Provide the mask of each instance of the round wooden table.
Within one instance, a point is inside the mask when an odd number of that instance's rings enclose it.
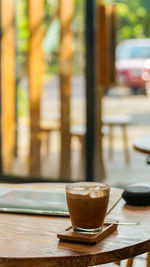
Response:
[[[143,136],[136,138],[133,142],[133,148],[139,152],[149,155],[150,155],[150,136]]]
[[[71,266],[76,267],[84,267],[113,262],[135,256],[146,252],[150,250],[150,229],[149,225],[150,219],[150,206],[144,207],[136,207],[125,205],[125,201],[121,200],[118,203],[108,216],[123,221],[140,221],[141,225],[132,226],[126,225],[119,225],[117,230],[102,241],[95,245],[85,245],[59,241],[57,237],[57,233],[63,231],[70,226],[70,219],[66,217],[60,217],[46,216],[0,213],[0,266],[19,266],[23,267],[27,266],[38,267],[58,267],[62,266],[69,267]],[[32,184],[30,185],[20,185],[17,187],[32,188],[37,188],[37,185]],[[52,184],[43,184],[38,187],[47,189],[52,187]],[[16,187],[16,185],[11,185],[12,187]],[[55,186],[60,186],[59,184]]]

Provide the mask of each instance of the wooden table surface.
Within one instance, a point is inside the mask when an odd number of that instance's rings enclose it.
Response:
[[[58,267],[62,266],[69,267],[84,267],[112,262],[131,257],[144,253],[150,250],[150,229],[149,225],[150,219],[150,206],[144,207],[135,207],[126,205],[122,198],[108,216],[112,218],[118,219],[121,221],[140,221],[142,225],[130,226],[119,225],[117,230],[101,242],[95,245],[88,245],[71,243],[59,241],[56,235],[65,229],[70,226],[70,219],[66,217],[58,217],[46,216],[0,213],[0,266],[18,266],[24,267],[28,266],[45,267]],[[47,189],[52,187],[52,184],[42,184],[38,185],[33,184],[27,185],[20,185],[17,187]],[[54,186],[59,187],[60,183]],[[11,187],[16,187],[16,185],[11,185]],[[0,187],[4,186],[2,183]]]
[[[137,151],[145,154],[150,155],[150,135],[148,136],[143,136],[136,138],[133,142],[133,148]]]

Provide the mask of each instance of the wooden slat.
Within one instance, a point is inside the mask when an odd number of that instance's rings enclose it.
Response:
[[[29,26],[30,35],[29,48],[28,68],[29,82],[30,107],[30,151],[29,170],[31,175],[36,175],[40,173],[40,141],[39,134],[40,108],[41,90],[42,86],[43,64],[42,41],[43,33],[42,24],[44,12],[44,0],[31,0],[33,1],[28,0]]]
[[[106,8],[105,14],[106,20],[106,51],[105,58],[106,66],[105,64],[106,70],[106,82],[108,86],[110,84],[110,80],[111,66],[112,62],[111,61],[111,19],[112,7],[111,5],[107,5]]]
[[[107,87],[115,83],[115,57],[116,37],[116,10],[115,5],[105,5],[101,3],[102,2],[98,0],[97,3],[97,8],[98,6],[97,13],[97,35],[99,35],[100,42],[99,43],[99,50],[100,50],[97,54],[99,62],[100,60],[99,67],[98,77],[100,85],[107,86]]]
[[[70,177],[70,157],[71,153],[70,140],[70,95],[71,83],[72,61],[73,39],[73,35],[71,31],[71,26],[73,15],[74,5],[74,1],[72,0],[61,0],[60,3],[59,15],[60,17],[60,52],[59,56],[60,80],[61,105],[61,155],[60,172],[60,176],[63,178],[61,179]]]
[[[116,59],[116,52],[115,54],[116,46],[116,33],[117,29],[116,26],[117,28],[116,24],[117,26],[117,21],[116,6],[114,6],[116,5],[112,6],[112,19],[111,17],[112,23],[111,37],[112,43],[112,63],[111,78],[112,84],[115,84],[116,80],[116,69],[115,65]]]
[[[106,27],[106,6],[100,3],[102,2],[98,1],[96,11],[96,46],[97,50],[96,50],[97,68],[97,84],[99,84],[101,86],[105,86],[106,84],[106,55],[107,51],[106,34],[107,36]]]
[[[105,173],[102,152],[102,130],[101,132],[102,125],[101,120],[102,122],[102,98],[107,86],[110,86],[114,82],[115,78],[115,38],[114,34],[115,30],[115,7],[111,6],[106,6],[102,4],[102,1],[97,0],[96,5],[97,3],[96,14],[96,64],[97,68],[96,75],[96,138],[95,142],[96,152],[96,158],[95,162],[96,174],[97,179],[101,181],[105,178]]]
[[[111,5],[107,5],[106,8],[106,56],[105,60],[106,62],[106,84],[109,86],[115,83],[115,56],[116,38],[116,21],[115,6]]]
[[[96,156],[95,161],[95,165],[96,179],[102,182],[105,177],[105,172],[103,159],[102,150],[102,130],[101,132],[102,124],[102,99],[104,91],[104,86],[106,82],[105,80],[106,76],[105,60],[105,56],[106,52],[105,49],[106,45],[105,40],[106,40],[105,36],[106,34],[105,17],[105,6],[100,3],[100,1],[97,2],[96,15],[96,131],[95,146]]]
[[[14,0],[5,1],[7,0],[1,0],[1,24],[2,30],[1,49],[1,95],[2,117],[2,161],[4,169],[7,169],[11,167],[14,153],[15,137],[15,53],[14,30]]]

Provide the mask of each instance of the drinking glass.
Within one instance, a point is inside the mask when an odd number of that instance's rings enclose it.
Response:
[[[73,183],[66,186],[66,195],[68,208],[71,221],[73,229],[76,231],[92,232],[101,231],[103,225],[107,210],[109,200],[110,188],[108,185],[100,183],[92,182],[82,182],[80,183]]]

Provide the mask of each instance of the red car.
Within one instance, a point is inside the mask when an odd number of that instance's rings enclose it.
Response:
[[[135,92],[140,88],[146,89],[146,85],[150,80],[150,39],[130,39],[128,40],[123,41],[117,46],[116,51],[116,66],[118,82],[122,84],[126,85],[132,89]]]

